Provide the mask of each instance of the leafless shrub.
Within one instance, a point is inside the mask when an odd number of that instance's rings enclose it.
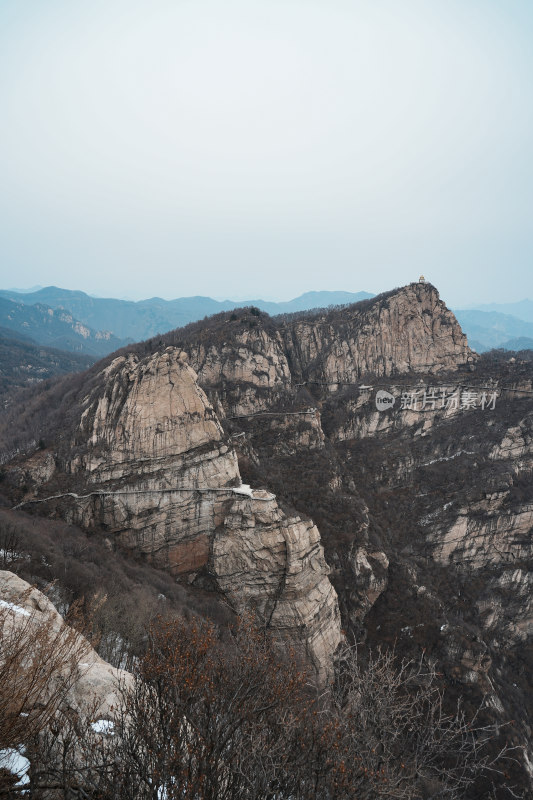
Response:
[[[1,601],[0,606],[0,751],[24,745],[46,728],[80,674],[80,665],[89,645],[70,626],[62,625],[35,610],[26,610],[26,602],[30,593],[30,589],[15,602]],[[11,782],[11,777],[4,773],[0,777],[0,794]]]
[[[374,800],[381,798],[450,800],[492,795],[491,775],[497,775],[510,752],[490,753],[486,748],[492,730],[468,721],[459,707],[453,714],[446,711],[435,671],[423,661],[397,664],[392,653],[379,653],[362,665],[351,647],[343,652],[336,684],[317,697],[291,659],[281,660],[266,638],[249,619],[241,622],[230,642],[221,641],[214,627],[203,621],[159,620],[151,627],[149,651],[139,665],[132,685],[123,688],[123,705],[115,719],[114,736],[95,737],[87,723],[67,721],[65,728],[57,733],[64,746],[62,775],[57,758],[48,760],[54,765],[44,778],[49,785],[70,787],[61,797],[96,796],[100,798],[214,800]],[[476,780],[484,776],[481,795]],[[516,796],[509,787],[507,796]]]

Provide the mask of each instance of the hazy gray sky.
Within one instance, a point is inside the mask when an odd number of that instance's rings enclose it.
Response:
[[[109,296],[172,297],[191,295],[286,299],[311,289],[382,291],[426,275],[451,305],[533,297],[533,0],[161,0],[0,0],[0,286],[56,285]]]

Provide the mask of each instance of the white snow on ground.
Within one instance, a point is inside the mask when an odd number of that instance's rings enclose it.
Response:
[[[24,616],[30,616],[30,612],[25,609],[10,602],[6,601],[0,599],[0,607],[5,607],[12,611],[16,614],[20,614]]]
[[[10,550],[0,549],[0,559],[3,559],[5,563],[9,563],[14,561],[23,559],[28,560],[31,558],[29,554],[17,553]]]
[[[443,457],[428,461],[420,464],[421,467],[452,460],[459,457],[464,454],[467,455],[475,455],[473,451],[461,450],[453,455],[447,457]]]
[[[3,768],[7,770],[18,777],[19,779],[16,785],[24,785],[29,782],[28,769],[29,771],[30,764],[29,760],[22,755],[18,750],[11,748],[0,750],[0,768]]]
[[[102,719],[91,723],[91,728],[95,733],[106,734],[114,734],[114,722],[109,720]]]
[[[236,488],[233,488],[232,491],[237,494],[247,496],[253,498],[253,492],[250,486],[245,484],[241,484],[241,486]]]

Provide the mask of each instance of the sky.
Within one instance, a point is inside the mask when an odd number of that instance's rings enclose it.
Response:
[[[102,296],[171,298],[194,295],[285,300],[311,290],[384,291],[426,276],[451,306],[533,297],[533,3],[529,0],[109,0],[0,0],[0,288],[57,285]]]

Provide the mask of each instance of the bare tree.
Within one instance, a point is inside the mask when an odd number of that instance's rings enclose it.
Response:
[[[241,620],[230,638],[222,639],[213,625],[205,621],[157,618],[151,626],[147,652],[137,665],[133,682],[122,687],[122,703],[109,722],[94,720],[94,710],[81,715],[57,704],[33,743],[35,762],[32,787],[39,797],[74,800],[91,797],[101,800],[319,800],[425,800],[456,800],[471,796],[490,796],[490,779],[485,785],[485,794],[468,794],[480,775],[497,775],[502,759],[510,754],[488,749],[492,730],[467,719],[460,707],[447,713],[435,671],[425,661],[397,663],[393,653],[378,653],[361,663],[354,648],[346,648],[339,661],[336,683],[319,695],[299,670],[291,653],[284,659],[250,617]]]
[[[141,665],[132,691],[126,694],[125,711],[126,723],[120,732],[129,770],[123,777],[135,786],[134,797],[195,798],[226,800],[233,798],[256,798],[272,796],[272,784],[283,781],[291,769],[291,756],[295,755],[297,717],[294,706],[306,704],[304,675],[298,671],[291,656],[282,663],[264,632],[258,631],[250,619],[241,620],[230,643],[221,643],[213,625],[199,620],[166,622],[160,619],[152,626],[149,650]]]
[[[26,601],[31,593],[29,588],[16,602],[0,601],[0,750],[20,747],[36,737],[50,722],[69,690],[79,677],[79,666],[89,646],[85,640],[74,630],[35,610],[28,610]],[[0,791],[12,782],[11,777],[4,773],[0,779]]]
[[[373,798],[456,798],[468,796],[467,791],[482,775],[491,783],[491,778],[502,774],[512,755],[507,746],[495,751],[491,745],[494,739],[494,726],[479,724],[477,715],[469,720],[459,704],[453,711],[445,711],[445,695],[438,685],[435,669],[426,660],[397,662],[394,652],[377,652],[361,662],[354,647],[346,647],[340,658],[336,684],[331,690],[327,703],[328,714],[342,757],[335,766],[336,796],[340,798],[356,796],[362,800]],[[508,796],[515,796],[509,787]]]

